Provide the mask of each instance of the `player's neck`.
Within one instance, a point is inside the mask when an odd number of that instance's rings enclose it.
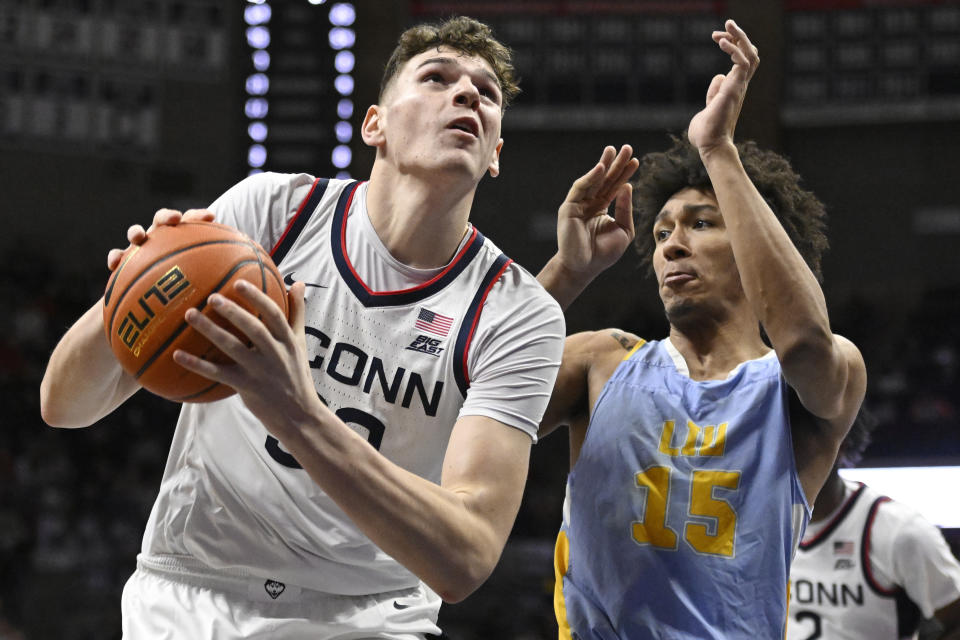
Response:
[[[420,268],[434,268],[446,265],[452,258],[468,227],[468,222],[476,185],[448,184],[432,179],[380,169],[375,163],[368,187],[366,205],[371,222],[382,243],[397,260],[409,266]]]
[[[762,340],[756,323],[728,322],[708,322],[671,324],[670,333],[670,340],[683,357],[687,365],[690,377],[694,380],[723,380],[740,363],[761,357],[771,350]]]
[[[833,513],[842,503],[846,494],[846,487],[842,479],[834,468],[827,481],[815,500],[813,512],[811,516],[811,522],[819,522]]]

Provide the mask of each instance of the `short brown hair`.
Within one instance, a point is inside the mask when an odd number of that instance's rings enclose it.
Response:
[[[422,24],[409,28],[401,34],[397,45],[386,64],[380,87],[380,97],[381,101],[389,84],[406,62],[417,55],[428,49],[445,45],[471,55],[480,56],[490,64],[499,82],[504,107],[521,92],[512,62],[512,52],[510,48],[494,38],[491,27],[472,18],[461,16],[451,18],[437,24]]]
[[[814,194],[800,186],[800,177],[793,169],[787,159],[771,151],[763,150],[753,141],[736,144],[745,171],[781,223],[794,245],[818,280],[822,280],[821,257],[828,245],[825,229],[825,206]],[[636,221],[635,247],[641,258],[641,264],[651,264],[655,245],[652,230],[655,219],[665,203],[675,194],[687,188],[713,192],[713,186],[696,149],[685,136],[681,138],[672,136],[673,144],[667,151],[650,153],[642,157],[633,192],[633,204]]]

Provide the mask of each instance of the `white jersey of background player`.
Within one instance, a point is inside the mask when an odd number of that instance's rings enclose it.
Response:
[[[236,286],[255,314],[214,294],[208,304],[250,339],[251,347],[189,309],[185,319],[235,360],[221,367],[179,351],[173,357],[182,366],[235,388],[239,394],[219,408],[191,408],[184,415],[161,493],[145,543],[148,555],[123,592],[125,637],[303,638],[312,637],[417,638],[436,631],[436,595],[457,602],[475,589],[495,566],[520,504],[532,438],[528,429],[539,421],[561,353],[563,325],[559,310],[538,300],[523,270],[507,268],[488,292],[491,310],[500,287],[514,291],[502,299],[500,327],[475,328],[463,378],[480,388],[503,372],[481,354],[506,351],[524,380],[519,402],[466,401],[455,424],[433,433],[411,433],[408,425],[392,432],[386,416],[380,445],[402,459],[398,463],[371,445],[370,422],[354,413],[323,376],[351,378],[351,368],[310,368],[310,363],[342,343],[342,357],[380,357],[385,378],[395,372],[378,353],[410,355],[405,347],[374,351],[377,329],[394,338],[402,329],[393,317],[324,305],[315,289],[305,296],[303,281],[291,286],[289,323],[274,303],[250,286]],[[485,173],[499,172],[500,128],[504,102],[516,92],[508,52],[480,23],[463,18],[405,31],[385,71],[379,104],[368,108],[360,133],[377,154],[363,202],[376,241],[366,233],[368,249],[378,256],[359,269],[337,265],[337,273],[352,290],[383,268],[401,281],[417,281],[416,269],[447,271],[465,262],[461,251],[475,241],[468,220],[476,185]],[[96,422],[139,388],[114,362],[100,328],[101,300],[72,327],[54,350],[40,391],[43,419],[55,426],[83,426]],[[568,204],[603,212],[615,196],[619,207],[629,206],[629,189],[623,186],[636,165],[627,146],[618,154],[608,146],[599,163],[582,180],[589,188],[568,196]],[[281,222],[263,213],[250,220],[253,236],[268,242],[288,224],[297,194],[253,182],[216,205],[226,222],[234,202],[267,197],[270,209],[288,214]],[[477,292],[464,284],[461,311],[444,298],[436,309],[426,300],[410,301],[407,320],[437,329],[451,317],[450,333],[469,312]],[[330,282],[300,250],[315,241],[300,236],[280,262],[287,274],[321,286]],[[497,340],[506,328],[526,316],[510,306],[525,291],[546,316],[515,329],[532,333],[514,348]],[[231,440],[229,424],[194,424],[192,417],[207,410],[223,420],[249,413],[261,422],[262,447],[245,418]],[[436,381],[428,364],[408,403],[433,402]],[[496,267],[495,248],[485,243],[459,276],[478,286],[485,280],[470,271],[478,259]],[[161,209],[153,224],[177,224],[182,214]],[[444,452],[442,462],[417,459],[420,447]],[[330,328],[326,312],[363,326]],[[320,234],[331,203],[325,200],[315,221]],[[136,225],[127,232],[131,243],[143,242],[145,231]],[[363,212],[352,203],[344,206],[362,226]],[[211,219],[211,212],[188,212],[187,219]],[[312,516],[327,515],[322,537]],[[441,347],[412,337],[410,346]],[[119,250],[108,256],[108,266],[116,267]],[[329,498],[342,513],[321,507]],[[331,198],[346,186],[329,184]],[[552,346],[530,350],[528,345],[542,341]],[[318,382],[328,397],[318,398]]]
[[[960,636],[960,567],[939,530],[909,506],[893,501],[863,484],[846,481],[838,474],[838,466],[856,466],[870,441],[870,434],[877,421],[863,408],[841,446],[839,457],[815,503],[813,513],[791,567],[791,588],[786,640],[843,639],[895,640],[902,638],[957,640]]]
[[[923,620],[932,618],[937,611],[960,600],[960,566],[937,528],[910,507],[885,497],[862,483],[844,481],[844,500],[838,508],[819,522],[809,525],[791,567],[791,598],[787,640],[862,638],[881,640],[917,637],[916,631]],[[957,637],[952,633],[947,636],[937,635],[920,637]]]

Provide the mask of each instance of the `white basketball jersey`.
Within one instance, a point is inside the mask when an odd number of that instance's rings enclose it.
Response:
[[[564,328],[560,309],[527,272],[515,265],[473,227],[452,261],[430,280],[414,288],[382,292],[372,290],[358,275],[345,248],[346,222],[361,183],[316,179],[298,209],[290,198],[306,191],[301,176],[280,180],[275,175],[248,183],[244,194],[213,203],[218,219],[236,225],[267,247],[284,276],[306,283],[305,323],[308,355],[318,394],[335,413],[396,465],[438,483],[450,433],[461,412],[485,414],[534,434],[545,407],[561,356]],[[159,495],[144,538],[143,553],[190,569],[259,576],[330,593],[357,595],[410,587],[420,580],[373,544],[247,410],[237,395],[219,402],[183,406]],[[464,407],[475,376],[485,376],[470,359],[478,358],[475,340],[495,349],[505,334],[521,356],[512,358],[514,369],[532,374],[531,397],[513,407],[505,398],[497,404],[478,400],[475,411]],[[497,300],[498,326],[480,321],[488,298]],[[271,211],[245,211],[260,206]]]
[[[914,637],[919,622],[941,607],[960,597],[960,571],[939,531],[911,509],[889,499],[863,484],[846,481],[848,496],[832,517],[824,523],[814,523],[801,542],[791,569],[791,595],[786,640],[807,640],[811,639],[890,640]]]

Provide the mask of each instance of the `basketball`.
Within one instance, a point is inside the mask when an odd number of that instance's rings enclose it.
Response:
[[[255,242],[237,230],[222,224],[203,222],[183,222],[174,226],[160,226],[150,231],[142,244],[129,247],[108,281],[104,296],[104,327],[110,347],[124,370],[151,392],[177,402],[211,402],[234,394],[234,389],[188,371],[172,360],[173,351],[180,349],[212,362],[229,363],[229,358],[186,322],[184,314],[192,306],[222,327],[228,325],[206,302],[215,291],[253,311],[234,291],[233,284],[240,279],[247,280],[264,292],[288,315],[286,292],[281,276],[269,255]]]

